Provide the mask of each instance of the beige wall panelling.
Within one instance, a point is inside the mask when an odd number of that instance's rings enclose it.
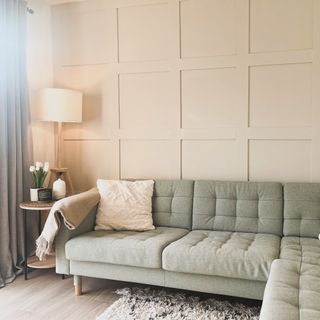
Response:
[[[312,144],[312,181],[316,182],[320,182],[320,1],[314,1],[314,12],[313,19],[314,23],[313,34],[314,53],[313,57],[314,59],[313,63],[312,76]]]
[[[68,140],[64,142],[64,164],[69,168],[76,192],[80,192],[88,189],[95,185],[98,178],[113,179],[117,179],[118,175],[117,170],[118,170],[117,145],[115,142],[108,140]]]
[[[169,72],[150,72],[146,73],[122,74],[119,75],[119,96],[120,118],[120,129],[150,128],[154,129],[173,128],[175,124],[172,121],[172,112],[175,106],[170,98],[170,90],[171,78]]]
[[[108,38],[108,22],[105,11],[91,11],[81,13],[67,14],[63,22],[63,27],[64,31],[61,36],[63,37],[62,46],[63,44],[62,55],[64,65],[80,65],[84,64],[107,63],[109,54]]]
[[[139,179],[179,179],[179,164],[178,160],[179,158],[179,149],[176,148],[176,144],[169,140],[121,140],[121,178],[124,179],[128,178]]]
[[[237,109],[236,72],[236,68],[219,68],[215,69],[193,70],[183,70],[181,74],[182,108],[182,128],[209,128],[217,126],[235,126],[237,123]]]
[[[182,143],[182,179],[204,179],[227,180],[238,180],[239,178],[237,171],[237,149],[235,140],[184,140]]]
[[[236,51],[236,0],[182,0],[180,5],[181,15],[181,58],[206,57],[220,55],[233,55]]]
[[[250,52],[267,52],[276,51],[299,50],[308,49],[312,48],[313,16],[313,0],[250,0]]]
[[[181,1],[181,30],[182,36],[181,40],[182,56],[181,64],[182,132],[182,178],[189,174],[196,178],[196,171],[199,170],[199,177],[205,178],[201,165],[196,161],[187,162],[185,151],[194,148],[195,150],[217,145],[223,151],[224,146],[232,145],[232,153],[237,160],[230,170],[220,170],[220,172],[230,171],[225,177],[242,180],[246,180],[248,175],[247,127],[248,123],[248,58],[247,60],[249,41],[249,1]],[[230,32],[224,39],[231,49],[224,53],[215,51],[213,46],[218,42],[213,42],[214,36],[219,37],[223,26],[218,28],[212,25],[214,12],[219,12],[225,23],[231,15],[233,20],[228,27]],[[184,34],[184,23],[190,23],[199,26],[205,26],[206,31],[196,28]],[[193,47],[204,51],[185,55],[187,42],[188,48]],[[221,164],[220,159],[212,157],[211,168],[219,168]],[[207,174],[207,178],[222,178],[217,169]],[[205,40],[204,49],[196,42]],[[213,154],[214,150],[208,149],[209,154]],[[215,28],[214,33],[207,31]],[[202,158],[199,152],[198,162]],[[230,154],[231,150],[225,153]],[[188,166],[188,162],[193,168]]]
[[[70,168],[76,190],[81,191],[95,185],[97,177],[116,179],[119,175],[119,142],[115,137],[117,132],[118,114],[114,107],[118,102],[118,79],[116,74],[114,64],[117,60],[117,30],[116,9],[113,1],[92,0],[80,3],[57,6],[53,7],[53,38],[55,81],[54,86],[79,90],[84,93],[83,124],[64,124],[64,148],[66,165]],[[70,29],[66,33],[64,28]]]
[[[116,11],[113,1],[93,0],[79,3],[72,3],[53,7],[53,41],[55,74],[54,83],[56,87],[68,88],[82,91],[84,93],[83,120],[82,125],[74,124],[65,124],[65,130],[64,135],[65,139],[103,139],[110,138],[117,115],[113,107],[117,102],[117,78],[114,74],[113,64],[117,59],[117,30]],[[84,22],[82,16],[90,15]],[[76,42],[69,41],[68,37],[74,38]],[[89,28],[86,26],[89,22],[93,25]],[[83,51],[85,52],[85,56],[81,56]],[[76,26],[84,24],[81,28]],[[70,29],[65,32],[64,28]],[[71,27],[69,24],[76,25]],[[108,50],[104,50],[107,46]]]
[[[76,163],[75,167],[85,168],[85,162],[95,160],[86,155],[96,150],[100,160],[111,156],[110,171],[93,171],[93,180],[88,176],[77,183],[79,187],[93,183],[96,176],[128,178],[185,178],[257,180],[320,180],[320,157],[319,74],[319,44],[320,38],[315,30],[320,21],[319,4],[313,0],[314,17],[309,20],[311,0],[302,1],[248,0],[88,0],[81,3],[57,6],[54,11],[54,40],[55,84],[62,86],[83,90],[86,96],[85,109],[86,121],[78,127],[66,125],[65,138],[70,150],[81,148],[84,155],[72,161],[71,150],[68,164]],[[103,31],[105,25],[98,22],[86,30],[90,35],[97,26],[108,45],[102,44],[106,60],[102,61],[94,48],[99,47],[97,35],[93,36],[92,49],[81,55],[76,49],[87,43],[78,35],[74,35],[77,40],[70,50],[62,51],[61,20],[69,15],[85,27],[82,17],[100,10],[104,12],[109,23],[108,32],[104,38]],[[73,28],[70,32],[77,33],[79,29]],[[289,8],[286,14],[283,9],[285,5]]]
[[[312,63],[302,63],[298,64],[290,64],[259,66],[250,67],[250,125],[254,127],[288,127],[311,126],[311,80]]]
[[[159,3],[141,3],[135,6],[119,7],[117,11],[118,15],[118,40],[119,62],[136,61],[161,60],[169,58],[167,42],[169,36],[168,17],[169,19],[168,3],[159,1]]]
[[[114,10],[112,5],[113,1],[92,0],[79,3],[69,4],[54,7],[53,11],[56,19],[59,24],[57,27],[60,31],[58,35],[59,46],[56,47],[56,54],[59,59],[59,63],[64,66],[94,64],[107,63],[115,59],[117,43],[115,28],[116,18]]]
[[[250,180],[257,181],[276,181],[287,182],[291,181],[302,182],[310,182],[311,178],[311,143],[307,140],[251,140],[249,148],[250,150],[249,169],[250,175]]]
[[[236,108],[236,116],[237,120],[236,133],[236,159],[237,157],[236,166],[237,169],[236,174],[239,180],[248,180],[249,176],[248,169],[248,126],[248,112],[249,98],[248,93],[249,89],[248,84],[248,67],[249,30],[249,9],[249,0],[242,1],[238,0],[236,2],[236,20],[237,22],[236,27],[237,31],[236,35],[237,55],[236,65],[237,75],[237,92],[236,97],[237,101]]]
[[[319,12],[312,13],[317,1],[277,1],[251,0],[250,21],[250,50],[254,53],[249,56],[250,70],[250,127],[248,131],[248,136],[250,140],[249,157],[249,178],[253,180],[306,181],[320,180],[314,174],[315,167],[319,167],[314,161],[320,145],[316,141],[317,137],[316,128],[319,124],[319,120],[315,118],[319,108],[319,103],[315,106],[316,101],[314,92],[315,80],[315,65],[319,42],[315,37],[314,33],[316,26],[315,21],[319,19]],[[273,21],[265,28],[267,21]]]

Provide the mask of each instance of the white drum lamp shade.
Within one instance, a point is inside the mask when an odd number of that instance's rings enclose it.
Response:
[[[62,133],[62,123],[66,122],[73,123],[78,123],[82,122],[82,100],[83,100],[81,92],[72,90],[55,88],[45,88],[40,91],[38,95],[38,114],[39,120],[53,122],[57,123],[58,130],[56,138],[56,163],[58,168],[62,168],[62,146],[63,142]]]
[[[59,122],[75,122],[77,123],[82,122],[82,93],[78,91],[71,90],[65,89],[51,88],[47,88],[40,91],[38,96],[39,112],[39,116],[40,120],[44,121]]]

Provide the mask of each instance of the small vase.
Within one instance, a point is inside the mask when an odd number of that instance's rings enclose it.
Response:
[[[38,192],[39,188],[30,188],[30,200],[33,201],[38,201]]]
[[[60,178],[55,181],[54,180],[53,187],[53,196],[54,200],[58,200],[64,198],[66,195],[66,183]]]

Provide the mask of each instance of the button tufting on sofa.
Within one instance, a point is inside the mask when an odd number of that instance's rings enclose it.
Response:
[[[260,281],[266,281],[272,261],[279,257],[280,237],[275,235],[216,231],[207,231],[193,230],[181,239],[174,242],[165,248],[163,252],[163,269],[170,271],[197,274],[212,275],[244,279],[252,279]]]

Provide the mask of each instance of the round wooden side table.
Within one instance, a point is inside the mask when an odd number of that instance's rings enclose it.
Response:
[[[46,202],[40,201],[36,202],[29,201],[23,202],[19,205],[22,210],[23,208],[23,214],[24,236],[24,253],[25,257],[24,268],[24,276],[26,281],[28,278],[28,269],[40,269],[55,268],[55,256],[49,256],[45,261],[41,261],[35,256],[27,257],[28,253],[27,240],[27,218],[28,214],[34,212],[38,212],[39,218],[39,223],[38,227],[39,231],[39,234],[41,234],[41,212],[50,210],[55,202],[54,201]]]

